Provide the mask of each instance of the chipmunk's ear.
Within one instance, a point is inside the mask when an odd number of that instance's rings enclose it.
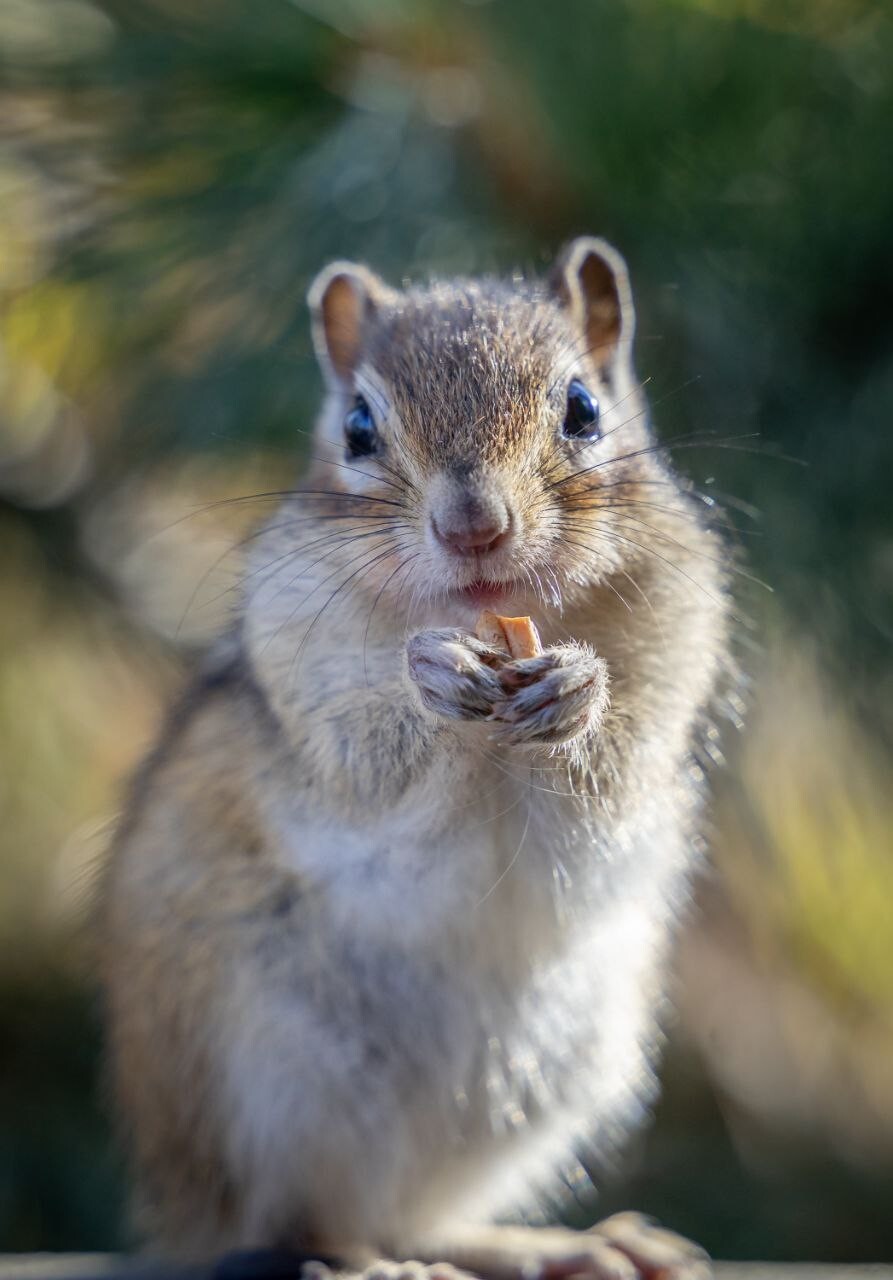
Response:
[[[607,371],[621,353],[628,361],[635,324],[635,317],[628,272],[622,256],[609,244],[600,238],[580,237],[569,243],[560,254],[553,268],[550,281],[553,292],[563,306],[567,308],[575,324],[584,334],[588,352],[600,369]]]
[[[378,307],[388,299],[391,291],[373,272],[363,266],[343,261],[328,264],[315,278],[308,292],[308,302],[311,313],[313,340],[318,360],[328,380],[338,385],[349,384],[361,354],[365,332]]]

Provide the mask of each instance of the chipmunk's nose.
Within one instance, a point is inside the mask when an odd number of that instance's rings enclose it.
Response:
[[[464,485],[448,487],[440,496],[440,500],[433,505],[430,518],[432,530],[437,541],[452,554],[467,557],[483,555],[495,551],[505,544],[511,536],[513,520],[511,512],[502,496],[491,486],[472,487]]]

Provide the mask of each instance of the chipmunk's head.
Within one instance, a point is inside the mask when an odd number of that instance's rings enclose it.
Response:
[[[548,282],[447,281],[398,292],[365,268],[339,261],[319,274],[310,291],[315,344],[328,386],[317,454],[328,462],[327,487],[344,493],[346,506],[361,521],[381,524],[381,555],[369,563],[368,580],[379,589],[391,573],[394,590],[479,605],[525,595],[558,604],[565,595],[604,579],[628,561],[631,548],[623,513],[643,472],[648,425],[630,361],[634,314],[626,267],[617,252],[600,239],[582,238],[571,243],[557,261]]]

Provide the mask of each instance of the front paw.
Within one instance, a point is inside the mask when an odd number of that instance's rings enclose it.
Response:
[[[555,745],[570,743],[593,732],[598,728],[608,704],[608,676],[606,663],[588,645],[569,643],[550,647],[537,657],[506,662],[499,670],[498,677],[502,696],[495,705],[492,718],[497,739],[510,744],[532,744]]]
[[[495,667],[501,662],[498,652],[469,633],[456,628],[423,630],[409,639],[407,646],[408,671],[423,703],[430,711],[449,719],[482,721],[491,716],[495,705],[504,695]]]

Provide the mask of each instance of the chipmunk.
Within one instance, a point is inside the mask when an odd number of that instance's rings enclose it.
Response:
[[[446,280],[396,291],[365,267],[339,261],[323,270],[308,293],[314,342],[327,386],[306,483],[285,495],[254,541],[233,632],[179,706],[136,784],[101,885],[99,924],[114,1098],[134,1159],[142,1227],[159,1247],[197,1258],[252,1247],[284,1248],[374,1277],[471,1273],[494,1280],[700,1276],[709,1265],[696,1247],[632,1214],[611,1218],[588,1233],[527,1225],[561,1180],[604,1157],[643,1116],[653,1095],[668,943],[690,894],[703,786],[695,751],[729,661],[727,550],[654,442],[631,355],[635,314],[624,260],[604,241],[581,237],[563,251],[547,281]],[[535,617],[544,650],[517,660],[474,635],[483,608]]]

